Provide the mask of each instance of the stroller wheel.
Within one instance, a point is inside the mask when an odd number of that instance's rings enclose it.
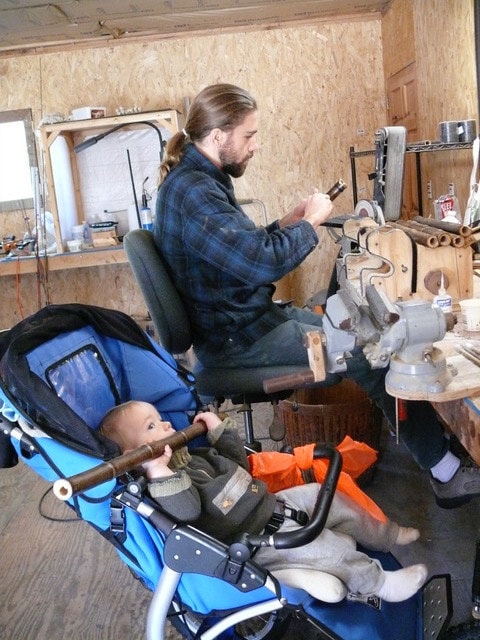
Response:
[[[338,636],[330,632],[317,621],[312,619],[301,610],[293,608],[286,608],[266,615],[252,618],[235,626],[235,640],[298,640],[298,638],[304,638],[304,640],[339,640]]]
[[[240,623],[235,626],[235,636],[240,640],[275,640],[275,638],[282,638],[286,636],[282,635],[286,625],[286,620],[279,620],[279,615],[277,611],[260,616],[256,616]]]
[[[475,620],[460,624],[454,627],[449,628],[446,633],[445,640],[477,640],[480,636],[480,620]]]

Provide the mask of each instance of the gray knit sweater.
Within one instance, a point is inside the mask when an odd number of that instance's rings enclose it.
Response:
[[[248,460],[242,443],[232,419],[227,418],[215,429],[207,434],[212,447],[198,448],[189,452],[186,447],[174,452],[169,466],[175,471],[175,475],[150,481],[148,485],[150,496],[173,518],[181,522],[187,522],[222,541],[229,542],[238,534],[243,532],[260,533],[272,516],[276,499],[275,495],[269,493],[265,482],[252,478],[249,472]]]

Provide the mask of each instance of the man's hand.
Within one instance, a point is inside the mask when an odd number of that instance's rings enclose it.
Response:
[[[319,193],[315,193],[310,196],[307,199],[303,218],[312,224],[315,229],[328,219],[333,209],[333,204],[327,194]]]
[[[302,200],[296,206],[296,207],[279,221],[280,228],[296,222],[302,219],[307,220],[315,229],[328,219],[333,208],[329,195],[321,193],[315,193]]]

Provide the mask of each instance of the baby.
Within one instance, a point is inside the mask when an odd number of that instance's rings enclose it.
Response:
[[[248,459],[232,418],[221,419],[212,412],[198,413],[193,422],[204,421],[210,446],[189,451],[185,446],[174,451],[167,444],[163,455],[143,464],[150,496],[175,520],[189,523],[228,544],[241,533],[260,534],[271,522],[280,505],[311,515],[320,487],[315,483],[293,487],[275,494],[269,493],[265,483],[252,477],[249,472]],[[416,564],[394,571],[385,571],[377,560],[357,550],[357,542],[366,548],[387,552],[395,545],[406,545],[420,538],[418,530],[401,526],[390,520],[382,523],[341,493],[335,494],[324,530],[314,541],[300,548],[286,549],[260,548],[254,559],[273,573],[286,569],[319,570],[338,577],[351,593],[364,596],[375,595],[387,601],[398,602],[412,597],[427,579],[427,569],[424,564]],[[163,439],[176,433],[170,423],[163,420],[154,406],[146,402],[131,401],[110,409],[104,417],[99,428],[102,434],[117,443],[123,452]],[[287,531],[299,527],[298,521],[287,516],[278,530]]]

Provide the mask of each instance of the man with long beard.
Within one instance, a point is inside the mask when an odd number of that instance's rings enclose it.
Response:
[[[230,84],[214,84],[203,89],[192,102],[184,128],[169,140],[161,167],[154,236],[185,306],[192,326],[194,352],[203,366],[239,368],[284,365],[309,365],[304,340],[305,333],[322,327],[321,315],[293,306],[281,307],[273,302],[274,283],[298,266],[319,243],[316,230],[331,214],[332,204],[328,195],[317,192],[307,196],[290,212],[264,227],[256,227],[244,212],[235,197],[232,179],[242,176],[257,149],[258,111],[255,99],[245,90]],[[429,402],[409,402],[408,418],[400,424],[400,437],[420,467],[430,471],[432,486],[437,503],[446,508],[455,507],[480,494],[480,469],[475,466],[464,465],[449,449],[449,442],[433,409]],[[353,378],[381,409],[391,425],[396,424],[395,400],[385,392],[386,369],[372,369],[360,348],[347,359],[347,371],[340,375]]]

